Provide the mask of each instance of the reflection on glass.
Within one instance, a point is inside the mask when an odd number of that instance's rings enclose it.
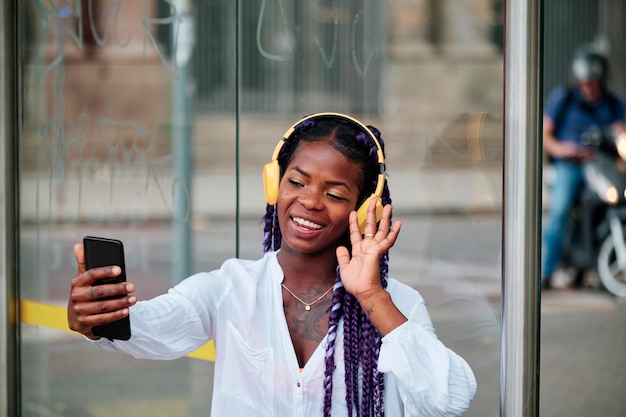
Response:
[[[502,135],[502,1],[468,1],[442,2],[431,0],[377,2],[263,2],[240,4],[224,1],[195,2],[189,20],[182,3],[154,1],[137,2],[84,0],[72,2],[29,2],[19,10],[29,29],[20,33],[23,115],[21,130],[21,298],[62,308],[75,270],[71,246],[87,234],[115,237],[124,241],[129,278],[136,283],[139,299],[160,294],[178,279],[176,263],[188,264],[190,272],[212,270],[229,257],[257,258],[261,255],[263,201],[261,169],[287,127],[301,116],[322,110],[349,113],[382,130],[386,144],[389,182],[394,198],[394,219],[402,219],[405,227],[391,254],[390,275],[418,289],[425,298],[440,338],[469,362],[478,379],[479,390],[467,416],[497,415],[499,407],[499,356]],[[212,362],[188,358],[166,363],[136,361],[92,349],[78,336],[39,325],[23,325],[23,410],[82,411],[96,416],[119,411],[131,415],[206,415],[210,402]],[[190,250],[182,254],[177,241],[182,229],[189,233]],[[187,138],[188,164],[178,165],[178,147]],[[182,71],[186,48],[191,48],[187,71]],[[192,105],[182,113],[179,99],[188,99]],[[186,38],[191,26],[194,39]]]

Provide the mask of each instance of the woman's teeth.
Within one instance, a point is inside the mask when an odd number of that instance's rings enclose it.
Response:
[[[323,227],[320,225],[312,222],[301,218],[295,217],[293,217],[293,221],[298,224],[309,228],[317,229],[321,229]]]

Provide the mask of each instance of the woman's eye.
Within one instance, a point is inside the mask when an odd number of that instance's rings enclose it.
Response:
[[[328,193],[328,197],[331,199],[339,201],[345,201],[346,199],[339,195],[334,194],[330,193]]]
[[[295,179],[288,179],[289,183],[295,186],[300,187],[303,185],[301,182]]]

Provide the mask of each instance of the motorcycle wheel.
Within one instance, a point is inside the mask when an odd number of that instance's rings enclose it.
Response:
[[[614,244],[610,233],[604,240],[601,245],[597,260],[597,268],[600,281],[605,289],[611,293],[619,297],[626,297],[626,270],[619,269],[616,257]]]

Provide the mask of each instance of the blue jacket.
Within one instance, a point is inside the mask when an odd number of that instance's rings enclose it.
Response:
[[[552,91],[547,100],[544,111],[545,115],[551,119],[555,125],[554,137],[561,141],[570,141],[581,144],[581,134],[594,126],[604,129],[619,121],[624,121],[624,104],[621,99],[607,90],[603,91],[600,101],[594,104],[584,101],[580,90],[577,86],[567,87],[559,87]]]

